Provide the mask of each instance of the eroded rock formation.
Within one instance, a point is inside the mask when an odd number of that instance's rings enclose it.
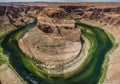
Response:
[[[120,28],[120,8],[118,5],[114,6],[105,6],[92,4],[91,6],[90,3],[86,5],[78,4],[74,6],[70,4],[68,5],[56,4],[58,5],[46,5],[42,6],[38,5],[28,5],[0,6],[0,24],[1,29],[0,32],[9,29],[3,29],[4,26],[6,28],[5,25],[11,26],[15,28],[15,27],[19,27],[25,24],[30,21],[29,17],[25,17],[28,16],[33,16],[37,18],[38,22],[35,28],[29,30],[23,38],[19,40],[19,45],[23,52],[32,59],[38,63],[36,64],[41,64],[41,65],[37,67],[44,67],[50,69],[55,69],[61,66],[61,68],[59,72],[63,70],[64,66],[62,66],[66,63],[68,63],[72,60],[75,59],[80,52],[82,45],[80,41],[81,32],[79,28],[79,27],[76,26],[75,19],[80,19],[84,21],[86,21],[93,25],[98,23],[99,24],[103,26],[108,27],[107,30],[111,32],[117,37],[114,38],[117,38],[117,42],[120,43],[119,39],[119,35],[115,35],[119,33],[119,30],[115,30],[115,28]],[[110,30],[113,30],[117,32],[113,32]]]

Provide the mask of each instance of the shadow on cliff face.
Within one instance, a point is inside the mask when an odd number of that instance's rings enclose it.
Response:
[[[0,84],[2,84],[1,80],[0,79]]]
[[[0,16],[4,15],[5,13],[6,7],[4,6],[0,6]]]
[[[53,33],[53,30],[49,25],[43,24],[39,25],[38,26],[38,27],[42,32],[47,33]]]

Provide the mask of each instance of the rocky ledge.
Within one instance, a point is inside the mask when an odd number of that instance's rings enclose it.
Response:
[[[101,3],[97,4],[90,3],[88,4],[76,4],[75,6],[71,5],[64,5],[58,4],[54,6],[49,5],[45,6],[41,6],[43,7],[41,10],[37,11],[36,16],[38,20],[38,22],[35,28],[31,29],[19,42],[19,44],[24,53],[26,54],[37,62],[37,63],[42,65],[42,67],[46,68],[50,71],[46,71],[50,73],[58,67],[62,66],[60,70],[60,67],[59,70],[56,72],[55,73],[62,71],[62,72],[66,69],[64,68],[63,64],[68,63],[76,57],[79,53],[82,47],[80,35],[81,34],[80,29],[76,26],[75,21],[74,19],[78,18],[84,21],[88,22],[88,24],[92,24],[97,26],[99,25],[103,27],[107,27],[107,29],[104,29],[110,31],[118,40],[119,36],[117,35],[116,37],[116,33],[110,30],[114,30],[115,28],[119,28],[120,15],[119,12],[120,8],[118,4],[114,4],[111,6],[110,4],[112,3],[108,3],[106,6],[105,3]],[[35,14],[35,12],[28,11],[28,13]],[[34,9],[32,10],[35,11],[37,10],[32,8],[32,7],[28,10]],[[109,72],[112,70],[113,72],[112,68]],[[50,69],[53,68],[52,70]]]
[[[120,33],[119,29],[120,23],[120,8],[119,4],[115,3],[79,3],[77,4],[55,4],[49,5],[51,4],[41,5],[34,5],[36,4],[28,5],[10,5],[6,6],[2,5],[0,7],[0,12],[0,21],[1,27],[0,25],[1,31],[0,29],[1,34],[4,31],[9,30],[9,28],[5,29],[7,24],[7,26],[8,26],[15,27],[13,28],[19,27],[29,22],[30,20],[27,16],[33,16],[37,18],[38,22],[35,28],[31,29],[26,33],[24,37],[20,39],[19,44],[20,47],[23,52],[29,57],[35,61],[38,65],[41,64],[39,67],[43,67],[48,69],[47,72],[49,72],[52,67],[53,72],[56,68],[61,66],[61,70],[60,68],[56,73],[64,70],[64,69],[63,65],[70,62],[78,56],[82,47],[81,32],[79,28],[76,24],[74,19],[80,18],[83,22],[84,21],[88,22],[88,24],[99,25],[103,27],[107,27],[108,28],[103,28],[108,31],[114,35],[117,42],[118,43],[120,44]],[[112,53],[112,56],[110,56],[110,62],[108,63],[113,64],[108,68],[106,84],[118,84],[120,83],[119,78],[120,77],[118,74],[120,71],[117,64],[119,64],[119,58],[120,58],[119,54],[120,48],[119,50],[119,46],[113,55]]]

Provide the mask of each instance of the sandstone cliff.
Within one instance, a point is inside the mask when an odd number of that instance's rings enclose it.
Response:
[[[119,4],[115,4],[107,3],[109,4],[104,3],[100,4],[100,3],[88,3],[83,4],[79,3],[80,4],[63,4],[43,5],[10,5],[6,6],[2,5],[0,7],[0,34],[2,35],[6,32],[12,30],[21,26],[31,21],[31,19],[27,16],[33,16],[37,18],[38,22],[35,28],[29,30],[23,38],[19,40],[19,45],[23,52],[28,56],[37,62],[38,64],[43,63],[43,68],[45,64],[49,69],[52,67],[59,66],[65,63],[67,63],[76,57],[81,49],[82,46],[81,41],[81,33],[80,28],[76,26],[75,21],[74,19],[78,19],[78,18],[88,23],[88,24],[105,27],[104,29],[108,31],[114,35],[117,43],[120,44],[120,34],[119,36],[120,30],[119,32],[120,26],[120,8]],[[110,55],[110,62],[108,62],[112,65],[108,68],[108,71],[105,83],[108,84],[118,84],[120,83],[119,78],[120,76],[116,74],[120,72],[120,71],[117,64],[119,64],[119,54],[120,49],[118,47],[114,54],[113,53],[111,57]],[[118,59],[117,61],[114,60]]]

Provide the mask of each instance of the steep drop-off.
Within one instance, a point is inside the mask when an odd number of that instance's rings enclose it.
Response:
[[[13,30],[17,28],[21,28],[24,24],[25,25],[32,21],[30,20],[33,20],[26,16],[33,16],[37,18],[37,24],[34,28],[29,30],[19,41],[17,45],[18,48],[18,44],[23,53],[27,55],[25,59],[22,59],[26,62],[22,64],[29,70],[27,71],[29,71],[41,77],[41,75],[44,80],[44,74],[40,75],[41,74],[38,75],[39,70],[39,68],[42,72],[48,75],[54,79],[54,77],[58,77],[60,74],[64,74],[72,71],[72,73],[68,75],[61,75],[61,77],[65,78],[69,78],[73,76],[76,71],[74,71],[78,67],[83,63],[89,53],[88,53],[90,46],[90,44],[87,40],[88,44],[84,54],[80,55],[82,52],[86,42],[84,41],[86,40],[81,38],[83,31],[81,33],[81,31],[78,25],[78,23],[76,23],[74,19],[80,19],[91,25],[96,25],[94,24],[95,22],[98,27],[98,25],[103,26],[108,28],[103,28],[113,34],[117,40],[117,42],[119,42],[118,37],[119,39],[119,34],[115,34],[116,30],[112,32],[115,28],[119,28],[119,12],[120,8],[117,4],[111,7],[108,3],[107,5],[102,7],[99,4],[97,5],[91,3],[87,4],[76,4],[74,7],[73,4],[63,4],[65,5],[58,4],[50,5],[50,4],[40,6],[36,5],[16,5],[0,6],[0,10],[2,11],[0,14],[0,22],[1,24],[0,29],[1,35],[2,35],[11,30]],[[88,34],[88,32],[93,35],[93,30],[96,35],[97,40],[99,40],[98,45],[104,44],[109,45],[109,49],[108,47],[103,46],[102,48],[96,46],[98,51],[95,51],[97,53],[99,51],[102,52],[103,58],[102,56],[101,62],[99,62],[101,68],[106,51],[110,49],[112,45],[113,44],[108,44],[111,42],[105,42],[105,40],[101,40],[97,37],[102,37],[98,31],[96,34],[95,29],[97,28],[93,28],[92,31],[85,27],[89,27],[82,24],[80,24],[86,28],[84,31]],[[25,69],[17,70],[19,67],[18,65],[13,63],[12,66],[17,67],[16,70],[21,74],[22,74],[21,70],[25,71],[23,70]],[[34,62],[31,66],[27,65],[33,63],[30,61],[25,61],[28,57],[34,61]],[[96,75],[98,76],[94,76],[98,82],[100,75]],[[32,65],[36,63],[37,68],[33,68],[29,69],[31,67],[35,67]],[[13,37],[17,35],[15,39],[20,36],[19,35],[14,33]],[[55,82],[54,80],[50,79],[47,80],[52,82],[51,83]],[[24,78],[28,81],[28,79],[30,83],[32,81],[28,78]],[[83,80],[85,84],[89,83],[93,83],[91,82],[86,82]],[[98,54],[98,57],[101,56],[101,54]],[[28,75],[22,75],[22,77],[26,76]],[[9,49],[10,51],[15,48],[11,48],[13,49]],[[80,83],[79,79],[77,83]],[[4,23],[5,19],[7,21]],[[90,37],[88,37],[92,39],[94,38]],[[97,44],[97,42],[92,42]],[[99,68],[98,73],[99,73],[100,69]],[[71,81],[71,83],[76,81]],[[32,77],[34,78],[33,81],[36,77]],[[68,83],[66,82],[61,82],[64,83]],[[88,26],[91,28],[92,26]],[[97,29],[100,31],[102,30]],[[91,42],[94,40],[89,41]],[[90,80],[89,76],[88,79]],[[101,51],[104,50],[104,52]],[[3,28],[5,27],[6,29]],[[103,30],[102,33],[104,32]]]

